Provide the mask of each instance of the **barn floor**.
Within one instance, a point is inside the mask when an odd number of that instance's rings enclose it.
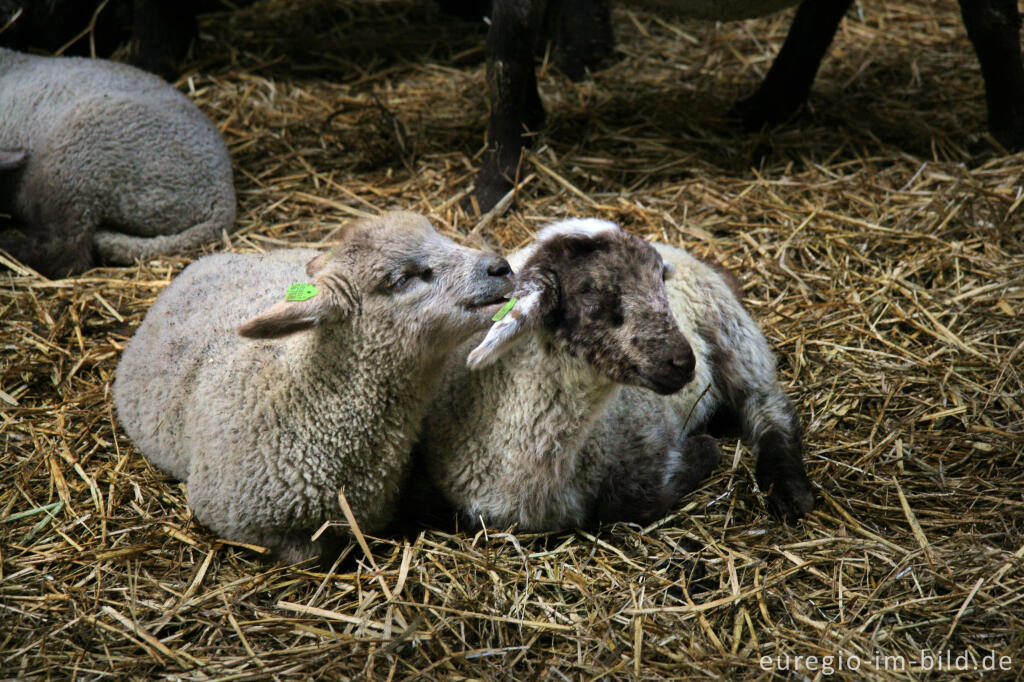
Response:
[[[119,353],[157,294],[198,252],[51,282],[0,256],[0,678],[346,679],[767,679],[776,676],[914,679],[940,665],[971,679],[988,667],[1004,680],[1024,676],[1024,156],[996,154],[986,136],[983,83],[954,1],[864,0],[846,17],[801,117],[767,134],[741,133],[723,114],[766,73],[792,14],[722,26],[681,21],[619,7],[616,62],[577,85],[545,65],[540,78],[549,124],[526,159],[516,207],[476,230],[483,239],[511,250],[557,217],[596,215],[723,262],[735,271],[779,358],[782,376],[806,426],[806,463],[818,489],[818,509],[799,525],[783,526],[768,516],[745,448],[729,441],[718,473],[667,518],[648,528],[624,526],[544,537],[498,532],[369,540],[369,556],[356,544],[336,571],[267,563],[258,552],[219,540],[190,518],[183,486],[150,467],[114,421],[109,391]],[[203,16],[201,38],[178,83],[222,129],[236,165],[241,228],[208,251],[327,245],[339,224],[394,206],[425,212],[441,228],[464,239],[479,223],[456,207],[479,164],[487,113],[481,30],[440,14],[429,0],[269,2]],[[689,596],[678,585],[693,557],[686,548],[698,548],[710,589]]]

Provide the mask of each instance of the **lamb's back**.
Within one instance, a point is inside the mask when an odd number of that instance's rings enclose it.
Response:
[[[237,326],[281,300],[290,282],[307,280],[303,266],[318,253],[304,248],[266,254],[215,254],[200,259],[188,267],[161,293],[122,354],[114,386],[114,402],[127,434],[153,462],[178,479],[187,478],[188,464],[185,445],[191,411],[203,409],[198,392],[200,384],[218,384],[217,378],[208,375],[221,373],[238,364],[238,358],[274,353],[274,347],[241,338],[236,331]],[[225,392],[239,387],[221,383]]]
[[[130,66],[111,61],[72,57],[43,57],[23,54],[0,47],[0,147],[35,148],[68,109],[84,99],[128,99],[147,102],[155,106],[180,107],[182,101],[188,103],[187,98],[160,78]]]

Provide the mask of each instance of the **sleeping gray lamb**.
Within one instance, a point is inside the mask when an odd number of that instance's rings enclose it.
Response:
[[[732,424],[757,456],[756,477],[772,511],[792,519],[812,510],[813,494],[801,460],[801,428],[777,380],[774,356],[761,332],[740,303],[734,278],[674,247],[647,243],[608,222],[572,219],[544,229],[533,244],[509,257],[517,273],[513,307],[482,338],[474,337],[453,354],[417,447],[431,484],[468,524],[542,531],[584,526],[599,521],[650,522],[666,514],[682,495],[697,487],[719,461],[719,447],[709,434]]]
[[[114,403],[125,431],[139,450],[164,471],[187,482],[189,503],[199,521],[227,539],[270,547],[281,560],[301,560],[331,546],[310,541],[325,521],[343,519],[337,492],[342,488],[362,531],[378,532],[391,521],[411,448],[448,353],[475,332],[486,329],[490,317],[512,290],[511,271],[506,260],[458,245],[434,231],[426,218],[414,213],[396,212],[349,226],[329,254],[299,248],[265,254],[215,254],[195,261],[162,292],[122,354],[113,388]]]
[[[0,213],[10,214],[16,228],[0,233],[0,248],[48,276],[61,276],[89,268],[95,256],[122,266],[163,253],[194,247],[213,240],[234,227],[235,199],[229,155],[220,133],[189,99],[159,78],[130,66],[102,60],[29,56],[0,47]]]

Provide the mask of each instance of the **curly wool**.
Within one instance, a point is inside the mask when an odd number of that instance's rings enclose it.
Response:
[[[0,172],[0,183],[9,189],[0,193],[0,212],[11,214],[15,224],[23,226],[23,237],[4,234],[0,247],[48,275],[60,276],[90,267],[95,255],[113,264],[128,264],[160,254],[191,248],[216,239],[233,229],[236,205],[230,159],[222,137],[210,120],[186,97],[159,78],[130,66],[104,60],[32,56],[0,48],[0,150],[17,150],[26,154],[23,162]]]

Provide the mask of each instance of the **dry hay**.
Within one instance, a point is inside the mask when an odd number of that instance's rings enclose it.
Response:
[[[474,536],[433,532],[354,547],[336,572],[265,563],[256,552],[219,540],[190,519],[183,487],[152,468],[124,437],[112,414],[108,390],[119,352],[160,289],[198,253],[51,282],[8,262],[2,281],[0,517],[0,676],[7,678],[244,678],[535,679],[761,677],[760,656],[858,656],[860,675],[909,679],[896,658],[919,665],[921,649],[969,656],[974,667],[989,653],[1012,657],[1012,678],[1024,668],[1024,496],[1022,412],[1024,249],[1020,156],[972,155],[985,141],[983,85],[954,3],[866,1],[847,16],[815,86],[807,113],[768,136],[737,132],[722,113],[765,73],[791,15],[715,27],[618,9],[619,61],[584,83],[573,84],[545,66],[541,83],[550,125],[527,160],[516,209],[477,231],[510,249],[560,215],[598,215],[721,260],[742,276],[748,303],[765,327],[807,428],[807,465],[820,490],[817,512],[796,527],[774,523],[754,489],[750,457],[731,442],[721,470],[674,514],[647,529],[626,526],[540,538],[494,532]],[[352,216],[398,206],[424,211],[448,231],[464,235],[477,224],[454,207],[477,165],[486,116],[480,32],[439,14],[427,0],[363,3],[275,1],[204,16],[200,43],[180,85],[221,126],[236,162],[241,228],[218,248],[250,250],[329,241],[332,230]],[[693,544],[709,573],[711,590],[690,597],[678,586]]]

